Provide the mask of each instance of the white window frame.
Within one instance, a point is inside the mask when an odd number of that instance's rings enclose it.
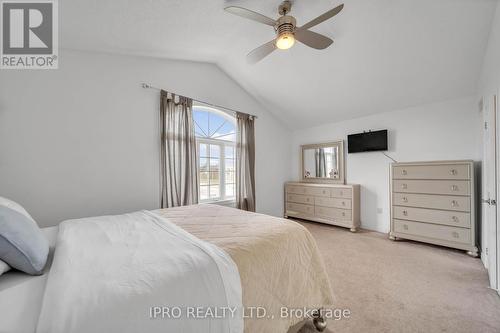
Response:
[[[202,137],[196,136],[196,146],[198,158],[197,164],[201,159],[200,152],[200,144],[207,144],[208,163],[210,163],[210,149],[208,145],[215,145],[219,146],[220,155],[219,157],[219,198],[210,198],[210,184],[208,187],[208,199],[201,200],[201,184],[199,184],[199,203],[219,203],[233,205],[236,199],[236,178],[234,185],[234,195],[231,197],[226,197],[226,164],[225,147],[234,147],[234,153],[233,158],[236,165],[236,149],[235,151],[236,146],[235,142],[227,140]],[[226,113],[218,109],[201,105],[195,105],[192,109],[204,109],[204,111],[216,113],[225,117],[235,125],[236,120],[230,119]],[[234,177],[236,177],[236,171]]]
[[[199,203],[222,202],[230,202],[235,201],[235,195],[231,197],[226,197],[226,185],[225,176],[226,166],[225,147],[231,147],[235,148],[235,143],[231,141],[212,139],[202,138],[196,137],[197,147],[197,151],[198,159],[202,158],[200,155],[200,144],[207,144],[208,157],[205,157],[209,160],[208,163],[210,163],[210,149],[208,145],[215,145],[219,146],[220,155],[219,157],[219,191],[220,197],[216,199],[210,198],[210,184],[208,194],[209,198],[202,200],[201,197],[201,191],[199,191]],[[235,157],[232,158],[235,160]]]

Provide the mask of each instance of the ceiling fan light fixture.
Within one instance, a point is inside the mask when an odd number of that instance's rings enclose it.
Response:
[[[293,33],[289,32],[285,32],[281,34],[280,34],[276,40],[276,47],[282,50],[285,50],[291,48],[295,43],[295,37]]]

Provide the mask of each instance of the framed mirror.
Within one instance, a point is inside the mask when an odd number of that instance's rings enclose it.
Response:
[[[309,182],[323,183],[327,182],[344,184],[344,147],[343,140],[316,144],[301,145],[301,177],[302,181]]]

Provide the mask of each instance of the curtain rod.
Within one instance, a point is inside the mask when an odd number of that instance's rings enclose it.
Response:
[[[227,107],[221,106],[203,101],[195,99],[190,97],[177,94],[176,95],[188,98],[193,100],[194,101],[216,108],[224,109],[235,113],[244,113]],[[152,89],[160,91],[165,89],[163,89],[159,88],[147,83],[142,83],[141,86],[145,89]],[[258,116],[250,114],[247,114],[250,116],[256,118],[258,118]]]

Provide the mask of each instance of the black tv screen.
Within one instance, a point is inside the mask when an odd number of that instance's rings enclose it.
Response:
[[[356,134],[348,135],[348,153],[352,153],[374,151],[386,151],[388,143],[387,134],[387,130],[381,130],[377,131],[373,131],[361,133]]]

